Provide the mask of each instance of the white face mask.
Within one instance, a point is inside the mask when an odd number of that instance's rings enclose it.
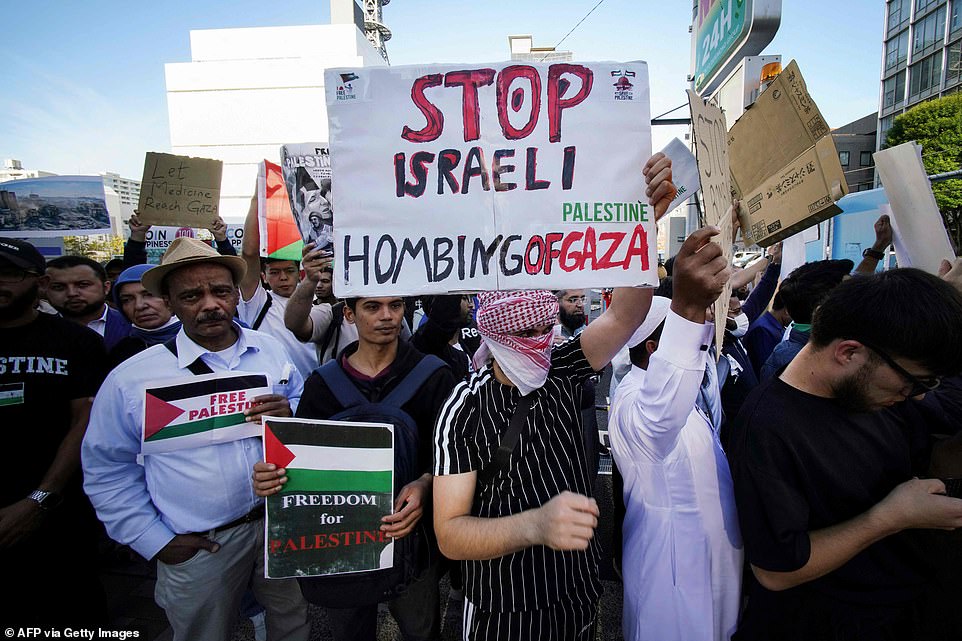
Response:
[[[743,312],[733,318],[736,324],[736,329],[729,331],[735,338],[739,338],[745,335],[749,328],[750,322],[746,314]]]

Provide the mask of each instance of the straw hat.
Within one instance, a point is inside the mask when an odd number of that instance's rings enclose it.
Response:
[[[177,269],[202,263],[213,263],[222,265],[230,270],[235,284],[239,283],[246,272],[246,263],[244,259],[238,256],[228,256],[222,255],[205,242],[190,237],[178,237],[171,244],[162,257],[159,265],[144,272],[141,280],[143,287],[155,295],[161,295],[161,284],[168,275]]]

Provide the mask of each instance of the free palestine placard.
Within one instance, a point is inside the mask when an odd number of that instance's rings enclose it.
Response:
[[[178,378],[149,384],[144,389],[142,448],[143,455],[204,446],[261,435],[260,425],[246,421],[244,411],[252,407],[254,397],[273,393],[267,375],[239,372],[230,372]]]
[[[393,542],[380,531],[381,519],[392,513],[394,472],[393,425],[268,417],[264,421],[265,461],[285,468],[288,479],[281,492],[267,498],[266,574],[270,578],[315,576],[350,573],[393,567]]]

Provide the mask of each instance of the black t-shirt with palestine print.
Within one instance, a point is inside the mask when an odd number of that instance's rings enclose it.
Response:
[[[0,425],[4,425],[4,450],[12,454],[18,471],[3,484],[0,493],[0,507],[23,498],[35,490],[54,459],[60,445],[70,428],[70,400],[94,396],[106,373],[106,354],[102,339],[92,330],[56,316],[40,313],[35,320],[24,326],[0,330]],[[79,472],[74,489],[79,494]]]
[[[553,348],[548,379],[538,391],[508,465],[487,485],[479,480],[471,512],[475,517],[490,518],[506,516],[539,507],[565,490],[592,496],[584,445],[580,408],[581,388],[585,377],[593,373],[582,351],[579,336]],[[560,602],[594,604],[602,591],[597,571],[601,552],[596,538],[585,551],[555,551],[539,545],[497,559],[464,562],[465,597],[482,610],[503,612],[542,609]],[[448,475],[480,470],[491,461],[521,396],[517,388],[498,383],[489,364],[456,388],[442,410],[435,434],[435,475]]]

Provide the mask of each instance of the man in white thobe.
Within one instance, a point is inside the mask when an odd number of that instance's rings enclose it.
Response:
[[[729,468],[702,384],[714,329],[706,320],[706,309],[717,297],[730,271],[717,245],[695,232],[676,257],[674,299],[655,297],[646,320],[629,342],[633,366],[615,392],[609,428],[613,456],[624,478],[624,500],[628,511],[623,525],[624,633],[629,641],[651,640],[664,641],[727,641],[735,630],[738,616],[743,553]]]

